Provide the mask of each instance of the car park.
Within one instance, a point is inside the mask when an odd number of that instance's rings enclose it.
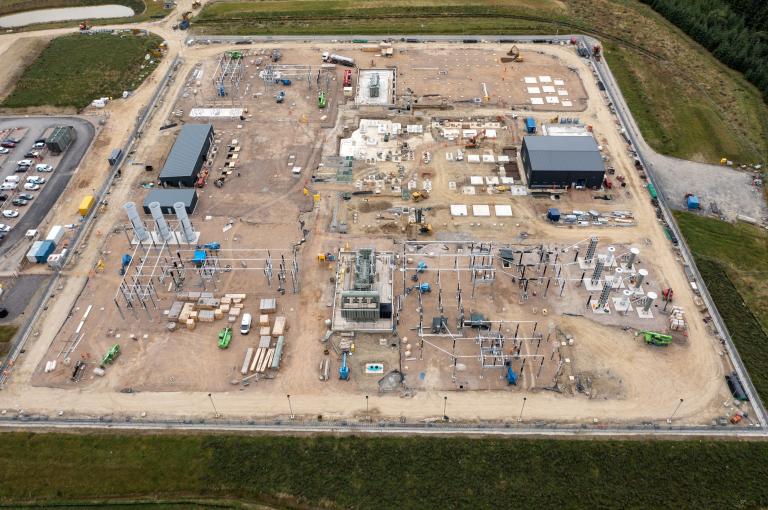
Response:
[[[17,206],[24,206],[28,204],[30,200],[23,199],[19,197],[12,199],[12,205]]]
[[[51,172],[54,170],[53,169],[52,165],[46,164],[37,164],[35,167],[36,171],[41,172]]]
[[[3,210],[2,213],[3,217],[8,218],[14,218],[19,216],[19,214],[18,210],[12,210],[8,209],[10,210]]]
[[[28,182],[24,184],[24,189],[30,191],[36,191],[40,189],[40,185],[34,183]],[[15,187],[11,189],[15,189]]]

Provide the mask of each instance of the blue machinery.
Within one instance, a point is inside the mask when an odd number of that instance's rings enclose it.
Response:
[[[347,352],[342,353],[342,363],[339,369],[339,379],[344,380],[349,380],[349,369],[347,360],[348,356]]]
[[[515,385],[517,384],[518,376],[514,371],[511,365],[507,367],[506,378],[508,385]]]

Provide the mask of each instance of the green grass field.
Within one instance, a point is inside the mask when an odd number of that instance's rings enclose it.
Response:
[[[119,97],[124,90],[133,90],[153,71],[157,64],[151,65],[144,58],[150,49],[157,48],[162,39],[152,35],[148,37],[143,36],[99,34],[85,36],[77,35],[55,38],[24,72],[12,93],[7,97],[2,106],[11,108],[41,106],[74,107],[80,109],[99,97]]]
[[[751,508],[768,506],[768,486],[763,482],[768,466],[768,442],[554,440],[437,438],[325,437],[85,434],[81,435],[6,433],[0,436],[0,471],[3,475],[0,503],[17,508],[21,502],[47,504],[79,503],[76,507],[112,500],[156,502],[159,508],[204,507],[206,501],[226,507],[239,507],[236,501],[257,503],[272,508],[322,508],[400,509],[453,508],[492,509],[516,507],[551,508],[705,508],[728,507]]]
[[[469,2],[428,0],[383,2],[379,0],[268,0],[249,2],[223,0],[208,4],[193,22],[193,30],[198,33],[257,34],[499,34],[587,32],[606,42],[606,56],[649,143],[659,152],[688,159],[717,162],[722,156],[746,164],[768,159],[768,110],[758,91],[739,74],[727,68],[656,12],[634,0],[572,0],[568,2],[517,0],[506,2],[483,0]],[[654,56],[638,51],[639,46]]]
[[[726,324],[756,388],[764,400],[768,400],[768,304],[768,234],[765,230],[743,223],[735,225],[685,212],[676,212],[675,216],[686,240],[694,255],[698,267],[722,317]]]

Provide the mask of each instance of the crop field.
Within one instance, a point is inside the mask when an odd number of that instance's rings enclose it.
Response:
[[[697,265],[736,344],[742,358],[759,393],[765,398],[768,394],[768,354],[764,351],[768,340],[768,288],[765,283],[768,279],[768,237],[765,231],[744,223],[734,225],[689,213],[677,212],[676,217],[696,260]]]
[[[757,473],[765,472],[768,443],[688,441],[584,441],[433,438],[398,438],[165,435],[79,435],[6,433],[0,443],[0,471],[5,472],[1,502],[6,505],[22,503],[69,504],[114,501],[135,502],[139,495],[158,504],[157,508],[194,508],[196,497],[224,507],[239,507],[237,501],[263,504],[270,508],[322,507],[343,508],[497,508],[515,504],[548,508],[556,506],[573,507],[578,494],[579,507],[710,507],[738,504],[745,509],[768,504],[768,491]],[[650,483],[637,483],[652,473],[665,473]]]
[[[98,34],[87,37],[76,35],[55,38],[24,72],[13,91],[4,101],[3,106],[14,108],[50,105],[48,106],[82,108],[98,97],[119,97],[124,90],[133,90],[150,74],[156,65],[145,61],[145,55],[160,44],[161,39],[155,36],[142,36]]]
[[[729,69],[649,7],[635,2],[577,0],[567,3],[518,1],[505,4],[489,1],[477,1],[469,3],[423,1],[408,5],[408,14],[392,14],[398,11],[377,2],[350,2],[345,0],[330,2],[306,1],[268,1],[251,3],[222,1],[207,5],[196,19],[194,30],[200,33],[254,34],[406,34],[410,33],[489,34],[552,33],[556,30],[592,34],[606,42],[606,56],[649,143],[659,152],[688,159],[715,162],[724,156],[737,162],[752,163],[764,159],[768,153],[768,111],[758,91],[739,74]]]

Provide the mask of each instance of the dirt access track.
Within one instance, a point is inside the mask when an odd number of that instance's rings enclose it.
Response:
[[[675,424],[710,425],[736,411],[723,378],[732,369],[720,341],[706,325],[677,253],[665,235],[591,68],[568,46],[520,45],[524,63],[501,62],[508,48],[492,44],[396,43],[391,59],[346,43],[325,45],[283,42],[270,45],[189,46],[163,101],[111,192],[110,206],[100,212],[85,244],[61,275],[56,292],[0,394],[0,408],[12,412],[124,418],[207,419],[216,411],[229,418],[279,417],[290,414],[352,419],[373,415],[382,420],[442,419],[446,395],[450,419],[462,422],[516,422],[525,401],[523,421],[550,424],[640,424],[665,422],[682,398]],[[220,242],[220,270],[207,280],[189,267],[182,290],[246,295],[242,310],[258,316],[259,298],[274,298],[288,325],[281,366],[243,383],[240,370],[246,350],[259,344],[258,330],[246,336],[235,330],[229,349],[218,349],[215,340],[226,319],[169,332],[165,312],[176,298],[171,279],[155,280],[155,308],[118,311],[121,255],[162,265],[175,258],[188,261],[190,247],[142,252],[129,242],[122,203],[133,200],[140,206],[167,155],[179,128],[159,130],[170,122],[211,122],[216,132],[209,179],[191,219],[201,243]],[[498,188],[487,179],[498,176],[498,164],[455,161],[457,151],[481,155],[513,154],[508,167],[521,166],[517,153],[528,115],[540,125],[561,116],[589,126],[611,168],[614,190],[574,190],[543,198],[527,192],[517,176],[512,189]],[[395,261],[391,276],[398,320],[396,332],[357,333],[349,360],[350,380],[339,380],[340,357],[322,340],[334,301],[334,286],[346,273],[317,255],[365,248],[392,253]],[[597,300],[603,279],[592,285],[593,266],[581,264],[590,236],[599,236],[598,254],[606,261],[606,272],[616,275],[632,247],[641,251],[632,268],[648,271],[639,296],[674,288],[674,305],[686,310],[687,330],[666,347],[647,346],[635,333],[643,329],[670,330],[661,298],[652,304],[653,319],[640,319],[637,300],[629,313],[595,314],[587,303]],[[425,100],[412,113],[386,107],[360,106],[342,91],[343,67],[320,69],[320,54],[324,49],[350,56],[363,68],[395,68],[397,105],[401,105],[407,90]],[[418,337],[420,308],[428,325],[441,306],[453,329],[460,308],[481,313],[509,340],[503,349],[519,376],[518,385],[507,385],[504,367],[480,368],[476,333],[467,330],[463,339]],[[349,182],[317,178],[339,153],[340,139],[350,137],[363,118],[423,127],[398,137],[389,157],[355,160]],[[260,77],[274,48],[282,50],[281,64],[314,67],[309,81],[293,75],[291,86],[266,85]],[[545,212],[554,205],[564,211],[597,211],[602,217],[624,210],[626,223],[567,225],[548,223]],[[473,287],[472,271],[458,269],[481,243],[492,247],[494,282]],[[241,79],[221,96],[212,80],[224,51],[243,51]],[[497,125],[477,149],[465,150],[467,139],[448,139],[440,133],[448,124]],[[402,244],[412,236],[401,208],[426,207],[432,235],[413,237],[422,244]],[[405,383],[392,392],[378,393],[379,375],[365,373],[372,363],[402,372]],[[549,84],[567,92],[570,103],[531,104],[531,97],[546,96],[528,89]],[[521,278],[518,266],[504,267],[498,250],[503,247],[527,253],[528,279]],[[190,118],[193,107],[244,108],[243,117]],[[108,107],[138,110],[160,78],[156,75],[131,98]],[[430,198],[416,205],[402,196],[408,181],[431,186]],[[99,376],[93,373],[110,345],[120,343],[122,354]],[[418,261],[427,261],[419,282],[430,283],[433,292],[420,298],[411,281]],[[284,295],[278,291],[277,272],[283,259],[287,269]],[[77,359],[87,366],[77,383],[70,380]],[[633,289],[629,280],[620,282],[611,299]],[[327,92],[328,106],[317,107],[317,86]],[[271,258],[275,275],[269,285],[262,268]],[[76,213],[71,202],[59,212],[64,223]],[[468,216],[451,216],[450,205],[466,205]],[[330,361],[330,380],[319,380],[322,361]],[[374,189],[378,191],[341,198],[339,193]],[[299,272],[295,288],[290,273],[295,258]],[[346,218],[348,234],[339,233],[338,218]],[[273,99],[281,88],[287,94],[284,104]],[[58,367],[46,373],[46,364],[55,359]],[[337,346],[344,337],[337,333],[330,340]],[[212,185],[221,176],[223,187]]]

